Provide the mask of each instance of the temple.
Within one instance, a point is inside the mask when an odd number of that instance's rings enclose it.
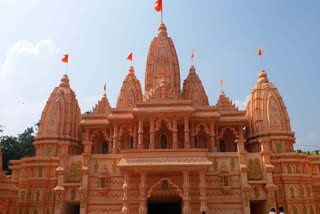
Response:
[[[103,214],[153,214],[157,213],[184,214],[204,213],[208,214],[256,214],[269,213],[270,209],[284,207],[286,213],[295,214],[320,214],[320,185],[319,160],[320,156],[294,152],[295,133],[291,131],[290,122],[285,104],[276,87],[268,80],[267,73],[262,69],[258,75],[257,83],[252,89],[246,110],[239,110],[222,90],[216,105],[209,105],[209,100],[195,67],[191,66],[187,77],[181,86],[179,63],[174,44],[168,33],[165,25],[161,24],[158,30],[158,36],[153,39],[150,46],[146,64],[144,93],[135,74],[134,67],[130,67],[124,80],[117,102],[116,109],[111,107],[105,93],[90,113],[81,115],[75,92],[71,89],[68,76],[64,74],[60,83],[52,92],[42,113],[39,131],[34,143],[36,150],[35,156],[11,161],[12,179],[0,175],[0,213],[19,214]]]

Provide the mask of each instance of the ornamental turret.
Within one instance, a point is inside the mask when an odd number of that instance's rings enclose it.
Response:
[[[261,138],[266,137],[272,140],[272,145],[271,149],[276,153],[276,150],[283,151],[293,151],[294,135],[291,131],[290,122],[286,108],[286,107],[276,87],[268,80],[267,75],[264,70],[260,70],[259,77],[256,86],[252,89],[250,97],[246,107],[248,120],[249,121],[247,130],[248,144],[253,144],[258,143]]]
[[[123,82],[123,83],[117,102],[117,108],[133,108],[136,102],[141,101],[142,101],[143,97],[142,92],[140,81],[136,78],[134,70],[135,69],[131,66],[129,70],[128,74]]]
[[[187,100],[191,100],[193,105],[196,106],[209,106],[208,98],[204,89],[201,81],[195,70],[195,68],[193,65],[190,67],[190,71],[188,77],[184,80],[183,87],[182,95],[183,99]]]
[[[35,138],[36,156],[57,156],[59,152],[66,153],[74,154],[78,154],[82,151],[80,126],[79,124],[81,117],[80,109],[74,91],[70,88],[68,75],[64,75],[61,80],[59,87],[56,87],[51,94],[42,113],[38,134]],[[69,150],[67,151],[59,151],[59,147],[60,143],[66,145],[63,150]]]
[[[180,99],[181,95],[180,88],[180,73],[178,59],[174,45],[171,38],[167,35],[167,29],[164,24],[160,24],[158,31],[158,35],[151,43],[149,50],[147,61],[145,79],[145,94],[150,97],[153,93],[152,90],[154,91],[159,85],[163,76],[163,69],[165,69],[167,86],[170,94],[174,94],[176,99]]]

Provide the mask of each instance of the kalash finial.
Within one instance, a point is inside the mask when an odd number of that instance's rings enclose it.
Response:
[[[258,81],[256,82],[261,83],[268,83],[268,80],[267,75],[264,70],[261,70],[258,77]]]
[[[61,87],[69,87],[69,80],[68,75],[64,74],[66,75],[63,75],[62,79],[61,77],[61,81],[59,85]]]

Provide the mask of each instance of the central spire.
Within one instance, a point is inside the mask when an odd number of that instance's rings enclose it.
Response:
[[[147,93],[157,88],[161,81],[163,74],[163,68],[166,72],[166,79],[168,90],[171,91],[178,96],[180,96],[180,73],[178,59],[174,45],[171,38],[168,35],[166,26],[162,22],[158,29],[158,37],[155,37],[150,46],[147,61],[145,79],[145,92]]]

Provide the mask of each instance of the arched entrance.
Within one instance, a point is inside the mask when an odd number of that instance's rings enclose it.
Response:
[[[152,186],[149,190],[147,195],[148,203],[148,214],[161,214],[165,213],[176,214],[181,214],[182,212],[182,199],[183,195],[181,190],[178,185],[174,184],[170,179],[166,178],[162,178]]]

